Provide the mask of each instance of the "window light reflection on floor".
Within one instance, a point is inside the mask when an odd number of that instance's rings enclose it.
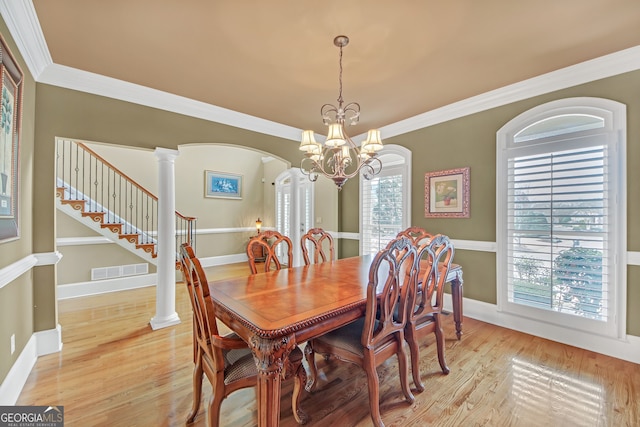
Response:
[[[601,386],[588,381],[571,377],[554,369],[525,361],[518,358],[512,358],[513,381],[512,388],[512,395],[515,401],[515,409],[519,411],[538,413],[541,419],[549,418],[556,421],[563,420],[570,421],[571,425],[589,426],[600,425],[603,420],[603,407],[606,401],[605,392]]]

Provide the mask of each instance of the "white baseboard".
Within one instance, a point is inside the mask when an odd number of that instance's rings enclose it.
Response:
[[[40,356],[58,352],[62,350],[62,341],[61,326],[59,323],[56,328],[48,330],[35,332],[36,342],[37,346],[36,350],[39,357]]]
[[[60,300],[102,294],[112,292],[127,290],[150,286],[155,286],[157,279],[156,273],[144,275],[132,276],[101,280],[63,284],[57,286],[57,299]],[[203,267],[209,267],[228,264],[247,262],[247,255],[243,253],[241,254],[235,254],[203,258],[199,258]]]
[[[209,267],[221,265],[238,263],[247,262],[248,260],[246,253],[242,253],[238,254],[235,254],[202,258],[199,259],[201,263],[202,267]]]
[[[623,339],[612,338],[567,328],[564,328],[541,321],[521,317],[498,311],[496,305],[475,300],[465,298],[463,302],[463,312],[464,316],[502,327],[510,329],[606,355],[631,362],[640,364],[640,337],[628,335]],[[452,311],[451,294],[445,294],[444,306],[446,310]],[[464,338],[464,324],[463,326],[463,340]]]
[[[59,323],[55,329],[36,332],[30,338],[18,357],[0,386],[0,406],[11,406],[15,405],[36,361],[39,356],[61,351],[62,347],[61,334],[61,327]]]
[[[157,276],[155,273],[146,275],[130,276],[111,279],[100,280],[59,285],[57,287],[57,299],[60,300],[107,293],[125,290],[135,289],[155,285],[157,281]]]

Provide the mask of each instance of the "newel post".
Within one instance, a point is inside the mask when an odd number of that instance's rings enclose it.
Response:
[[[158,192],[158,199],[157,266],[156,301],[156,313],[150,322],[152,329],[156,330],[180,323],[180,319],[175,309],[175,264],[176,260],[175,245],[175,236],[176,232],[175,221],[175,191],[174,160],[180,153],[176,150],[156,148],[155,155],[158,159],[158,175],[159,179]]]

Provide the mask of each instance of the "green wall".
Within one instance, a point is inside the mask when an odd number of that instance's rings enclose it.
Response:
[[[0,269],[8,266],[34,253],[32,245],[32,197],[34,158],[34,132],[36,85],[3,20],[0,18],[0,31],[14,57],[17,61],[24,74],[22,110],[22,132],[19,150],[19,184],[20,190],[18,216],[20,239],[0,244]],[[34,286],[40,267],[36,267],[0,289],[0,382],[4,379],[34,331]],[[16,350],[12,356],[10,349],[10,336],[15,333]]]
[[[640,251],[640,222],[635,214],[640,208],[639,187],[634,184],[640,181],[640,98],[637,93],[640,82],[640,71],[634,71],[528,99],[456,119],[387,139],[385,143],[405,146],[412,151],[412,225],[449,235],[452,239],[496,242],[496,133],[504,125],[519,114],[541,104],[562,98],[577,97],[600,97],[614,100],[627,105],[627,147],[628,213],[627,234],[629,251]],[[470,166],[470,219],[427,219],[424,215],[424,174],[428,172]],[[455,262],[464,266],[464,297],[489,303],[496,304],[496,258],[494,253],[460,250],[456,250]],[[350,180],[344,187],[340,196],[341,209],[340,214],[341,232],[358,232],[358,180]],[[631,308],[640,306],[640,287],[637,280],[640,273],[640,266],[629,266],[627,286],[628,298],[627,333],[640,337],[640,311]],[[357,255],[359,245],[345,242],[342,247],[342,256]]]

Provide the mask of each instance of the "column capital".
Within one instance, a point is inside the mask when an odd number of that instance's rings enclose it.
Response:
[[[154,154],[160,161],[165,160],[172,161],[180,154],[178,150],[169,149],[158,147],[154,150]]]

